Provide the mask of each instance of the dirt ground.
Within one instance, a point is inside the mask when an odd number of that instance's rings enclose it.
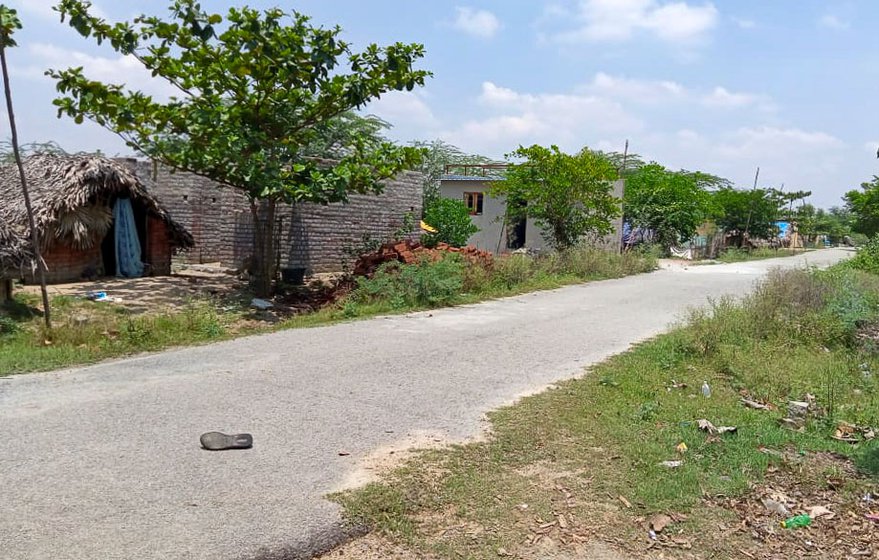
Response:
[[[170,276],[160,276],[131,279],[117,278],[106,278],[95,281],[50,285],[49,290],[50,297],[59,296],[85,297],[88,292],[103,291],[114,303],[122,306],[134,313],[158,312],[164,309],[178,307],[195,297],[214,296],[228,296],[246,286],[233,272],[222,267],[217,263],[184,267]],[[39,294],[39,286],[28,285],[21,288],[25,293]]]
[[[439,560],[438,557],[418,553],[399,545],[394,544],[378,535],[370,534],[352,541],[318,558],[322,560]],[[552,545],[545,546],[536,552],[534,558],[540,558],[546,560],[626,560],[631,558],[602,543],[594,542],[582,544],[571,550],[561,550],[557,547]],[[522,556],[510,554],[500,551],[498,558],[523,558]]]
[[[754,485],[748,494],[737,498],[706,497],[692,515],[707,515],[706,523],[695,533],[678,529],[688,516],[657,514],[648,518],[629,515],[615,503],[602,504],[600,499],[591,505],[595,510],[588,520],[568,515],[566,528],[550,523],[531,527],[523,532],[521,545],[512,550],[498,549],[497,558],[564,560],[587,559],[594,560],[659,559],[690,560],[705,558],[741,558],[755,560],[786,560],[792,558],[819,558],[840,559],[879,558],[879,490],[871,480],[858,473],[850,461],[834,454],[820,453],[803,455],[792,452],[785,455],[785,465],[770,468],[763,482]],[[439,560],[377,534],[369,534],[352,541],[319,558],[327,560],[383,559],[402,560]],[[420,539],[436,543],[457,532],[464,531],[477,537],[485,528],[463,524],[458,517],[441,512],[430,512],[418,517]],[[780,524],[783,519],[800,514],[812,514],[812,526],[798,529],[784,529]],[[663,516],[668,527],[649,540],[647,529]],[[554,480],[544,480],[545,485],[552,485]]]

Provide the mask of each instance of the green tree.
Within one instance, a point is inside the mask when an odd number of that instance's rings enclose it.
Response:
[[[775,224],[779,217],[779,207],[781,202],[771,189],[738,190],[731,187],[723,187],[714,192],[712,196],[716,213],[715,220],[718,226],[730,233],[738,235],[742,243],[746,231],[751,238],[768,238],[775,235],[777,231]]]
[[[11,138],[10,142],[13,158],[18,169],[27,216],[31,243],[35,258],[38,278],[40,284],[43,307],[44,324],[47,330],[51,330],[51,314],[46,281],[46,266],[41,254],[41,242],[39,232],[36,226],[27,180],[22,162],[21,152],[19,144],[7,62],[7,49],[18,45],[11,36],[22,27],[16,11],[0,3],[0,67],[2,73],[7,113],[10,126]]]
[[[682,239],[689,239],[694,235],[696,230],[712,213],[713,203],[710,194],[699,186],[695,173],[673,172],[656,163],[651,163],[640,168],[627,178],[623,204],[626,220],[634,226],[648,229],[654,231],[658,241],[665,247],[676,244]]]
[[[725,178],[711,174],[699,171],[694,172],[684,170],[679,173],[691,176],[698,186],[704,190],[713,191],[723,188],[732,188],[733,186],[732,182]]]
[[[388,141],[383,133],[392,127],[389,123],[374,115],[361,115],[352,110],[344,113],[315,126],[313,135],[309,137],[302,149],[303,156],[340,160],[353,154],[358,144],[369,150],[379,149],[382,144]]]
[[[598,151],[596,152],[609,160],[618,171],[620,177],[627,178],[632,174],[636,172],[642,167],[646,165],[643,159],[639,154],[631,153],[624,153],[612,151]]]
[[[466,245],[470,237],[479,231],[478,227],[474,224],[470,215],[470,210],[464,202],[460,200],[441,197],[437,197],[430,201],[424,211],[424,221],[436,230],[436,233],[427,233],[421,237],[427,247],[435,247],[438,243],[443,242],[455,247],[462,247]]]
[[[48,71],[62,96],[54,101],[60,115],[69,115],[79,124],[87,118],[118,134],[131,148],[170,167],[201,175],[242,192],[249,198],[254,226],[254,288],[260,296],[269,293],[275,274],[275,216],[277,203],[313,202],[323,204],[346,201],[350,193],[376,193],[382,191],[381,181],[417,164],[421,156],[417,149],[364,141],[361,133],[353,132],[340,161],[329,163],[307,155],[325,124],[393,90],[410,90],[422,85],[430,73],[413,67],[425,52],[421,45],[397,43],[383,48],[372,43],[359,53],[339,38],[342,29],[315,27],[305,15],[273,8],[261,12],[248,7],[230,8],[225,16],[205,11],[196,0],[171,0],[169,19],[143,15],[131,21],[111,24],[93,14],[87,0],[61,0],[57,11],[78,33],[134,58],[153,74],[176,88],[179,94],[164,102],[120,85],[91,81],[80,68]]]
[[[846,209],[852,214],[852,227],[853,231],[872,237],[879,232],[879,176],[874,176],[872,180],[861,184],[861,190],[852,190],[843,195],[846,203]]]
[[[618,176],[618,170],[605,156],[585,148],[573,155],[563,153],[556,145],[549,148],[535,145],[529,147],[520,147],[507,158],[522,160],[509,166],[504,181],[499,181],[492,190],[492,195],[507,197],[507,218],[511,223],[526,218],[532,218],[555,248],[561,250],[574,246],[586,236],[600,236],[612,232],[611,220],[620,215],[620,200],[612,196],[613,182]]]

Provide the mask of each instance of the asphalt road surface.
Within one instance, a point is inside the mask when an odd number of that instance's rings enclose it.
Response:
[[[0,556],[9,559],[304,559],[344,538],[339,509],[323,497],[350,478],[360,461],[375,450],[417,435],[458,440],[480,434],[484,413],[561,379],[581,374],[584,368],[668,328],[686,309],[723,295],[742,295],[770,268],[830,264],[851,254],[834,248],[797,257],[737,264],[666,268],[655,273],[571,287],[458,308],[277,333],[151,355],[65,371],[0,378]],[[211,452],[200,449],[198,435],[209,430],[253,433],[254,447],[246,451]]]

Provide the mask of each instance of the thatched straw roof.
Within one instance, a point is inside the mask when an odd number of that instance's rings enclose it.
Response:
[[[33,256],[25,239],[20,233],[15,230],[0,217],[0,278],[6,272],[15,270],[19,270],[33,263]]]
[[[73,155],[39,154],[27,158],[24,163],[36,224],[41,234],[42,244],[48,247],[60,242],[83,248],[91,247],[102,239],[112,224],[111,204],[117,196],[127,197],[167,224],[175,245],[181,249],[193,246],[193,238],[182,226],[172,220],[160,202],[149,193],[133,171],[122,164],[103,157],[92,155]],[[18,234],[19,241],[30,236],[18,170],[15,165],[0,166],[0,223]],[[11,235],[6,242],[0,236],[0,251],[13,252],[15,236]]]

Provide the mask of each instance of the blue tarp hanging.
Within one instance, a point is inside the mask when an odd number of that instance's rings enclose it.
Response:
[[[143,276],[144,266],[141,260],[141,248],[135,223],[133,209],[130,199],[119,198],[116,202],[113,209],[115,228],[115,237],[116,273],[117,277],[137,278]]]

